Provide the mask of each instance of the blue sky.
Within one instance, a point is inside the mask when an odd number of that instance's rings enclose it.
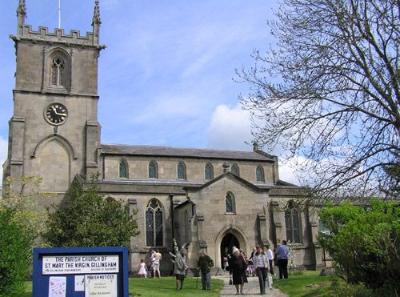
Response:
[[[236,69],[250,66],[253,62],[251,54],[254,49],[264,51],[273,43],[266,21],[273,19],[272,11],[277,8],[277,1],[254,0],[249,1],[239,0],[153,0],[100,0],[102,25],[100,41],[108,47],[102,52],[99,61],[99,121],[102,126],[102,143],[166,145],[170,146],[251,150],[250,146],[244,143],[251,141],[248,116],[239,106],[238,95],[247,93],[248,86],[234,81]],[[12,114],[12,91],[14,84],[15,58],[13,44],[8,35],[15,34],[17,1],[0,1],[0,163],[5,159],[8,130],[8,121]],[[83,33],[90,31],[94,0],[62,0],[62,27],[67,32],[72,29],[78,29]],[[46,26],[53,30],[57,25],[57,0],[27,0],[27,23],[35,29],[40,25]]]

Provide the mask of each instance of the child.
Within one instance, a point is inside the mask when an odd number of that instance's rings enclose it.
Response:
[[[141,264],[140,262],[139,267],[138,276],[141,277],[147,278],[147,274],[146,265],[143,259],[141,259]]]

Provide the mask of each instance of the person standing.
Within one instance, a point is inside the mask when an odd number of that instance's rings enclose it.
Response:
[[[253,256],[252,261],[253,259],[253,265],[254,265],[257,277],[258,277],[260,290],[260,294],[263,295],[265,294],[265,289],[266,281],[268,270],[268,259],[262,248],[260,246],[256,246],[256,251]]]
[[[232,252],[232,256],[230,259],[229,267],[232,274],[233,284],[235,285],[236,291],[236,295],[242,294],[243,296],[243,291],[244,283],[248,281],[247,280],[246,275],[247,263],[237,247],[233,247]]]
[[[198,260],[198,266],[200,269],[201,273],[202,289],[205,290],[210,290],[211,286],[211,277],[210,268],[214,266],[213,260],[203,251],[200,251],[200,256]]]
[[[152,255],[152,268],[154,275],[155,278],[156,276],[159,278],[160,278],[160,263],[162,256],[158,251],[154,251],[154,253]]]
[[[267,249],[266,253],[269,263],[269,271],[271,275],[274,275],[274,268],[273,270],[274,263],[273,265],[274,259],[274,254],[270,247],[270,245],[266,245],[266,249]]]
[[[141,277],[147,278],[147,274],[146,265],[143,259],[141,259],[141,261],[139,265],[138,276]]]
[[[182,289],[186,271],[188,267],[186,263],[185,251],[183,247],[179,252],[179,250],[177,245],[175,241],[174,248],[174,250],[175,254],[171,253],[170,254],[172,258],[171,261],[173,262],[174,266],[174,273],[176,277],[176,287],[177,291]]]
[[[286,240],[282,240],[282,244],[278,247],[277,251],[277,255],[279,274],[279,278],[282,279],[288,279],[288,268],[287,270],[288,263],[289,249],[288,249]]]

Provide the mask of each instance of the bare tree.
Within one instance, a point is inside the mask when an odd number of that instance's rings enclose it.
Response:
[[[314,171],[316,189],[330,192],[351,187],[362,188],[363,192],[376,193],[388,190],[390,176],[385,168],[399,166],[400,102],[400,0],[284,0],[276,15],[278,20],[270,24],[271,30],[277,41],[277,45],[265,54],[255,52],[255,65],[239,73],[240,77],[252,86],[251,95],[241,97],[243,105],[252,113],[253,134],[259,143],[268,146],[281,145],[293,155],[305,156]]]

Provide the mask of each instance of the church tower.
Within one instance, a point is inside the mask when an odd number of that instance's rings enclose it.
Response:
[[[16,60],[15,88],[13,92],[14,105],[13,114],[9,124],[9,141],[8,156],[4,169],[4,177],[42,176],[42,190],[47,192],[62,193],[66,191],[75,175],[80,174],[87,177],[99,171],[100,126],[97,119],[98,93],[98,61],[99,53],[104,47],[99,44],[100,13],[98,0],[95,1],[92,23],[93,31],[81,36],[79,31],[72,30],[69,34],[65,34],[63,29],[59,28],[50,33],[46,27],[41,27],[35,32],[31,27],[25,24],[26,12],[25,0],[19,0],[17,11],[18,22],[16,35],[10,38],[15,42]]]

